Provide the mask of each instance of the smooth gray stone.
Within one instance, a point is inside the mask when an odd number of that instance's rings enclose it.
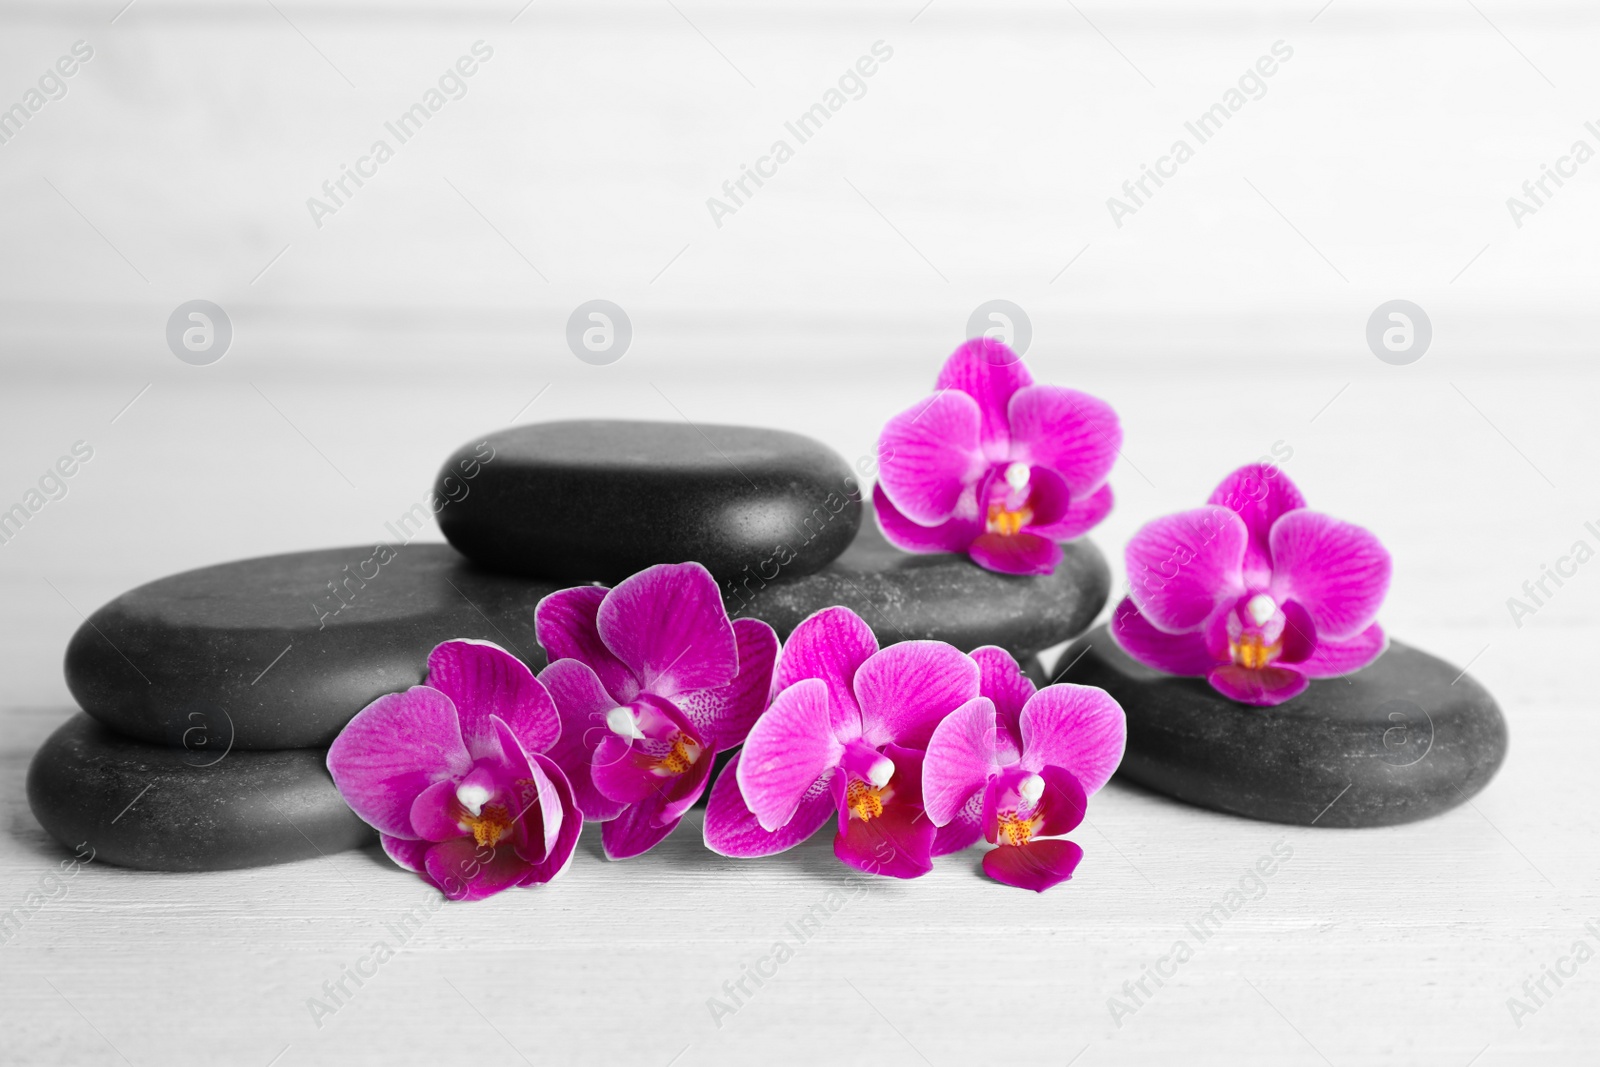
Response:
[[[758,577],[723,589],[728,613],[766,620],[783,639],[808,615],[835,604],[851,608],[870,625],[882,645],[910,639],[944,640],[964,651],[993,643],[1021,659],[1080,634],[1102,610],[1109,592],[1109,569],[1100,551],[1085,538],[1063,545],[1065,557],[1052,576],[1007,576],[982,569],[962,554],[908,554],[887,543],[874,519],[869,519],[843,556],[812,576],[762,583]]]
[[[437,496],[452,500],[438,515],[441,532],[461,552],[493,570],[572,583],[591,581],[613,584],[653,564],[698,561],[722,582],[778,566],[788,577],[814,573],[845,550],[862,522],[861,487],[841,456],[812,438],[778,430],[671,422],[585,420],[534,424],[501,431],[464,446],[447,460],[436,480]]]
[[[97,860],[135,868],[168,871],[211,871],[260,866],[316,857],[375,842],[377,834],[353,813],[339,795],[325,767],[326,750],[312,749],[260,752],[201,753],[138,742],[115,735],[87,715],[78,714],[55,731],[34,756],[26,779],[30,808],[45,830],[69,849],[86,842]]]
[[[1128,726],[1127,752],[1117,776],[1196,805],[1273,822],[1324,827],[1365,827],[1398,824],[1430,817],[1459,805],[1484,788],[1503,763],[1508,745],[1507,727],[1496,701],[1480,684],[1447,662],[1397,641],[1367,668],[1342,678],[1314,680],[1302,695],[1270,709],[1232,703],[1199,678],[1178,678],[1149,669],[1127,657],[1102,625],[1072,644],[1059,659],[1062,670],[1053,680],[1102,687],[1124,707]],[[1043,673],[1036,660],[1032,666],[1037,683]]]
[[[428,652],[441,641],[462,637],[494,641],[539,670],[546,660],[533,635],[534,607],[556,585],[488,573],[472,565],[446,544],[397,545],[388,561],[371,546],[313,551],[224,563],[163,578],[123,594],[93,613],[70,640],[65,659],[66,682],[82,709],[124,736],[199,752],[313,747],[329,745],[346,722],[375,698],[422,682]]]

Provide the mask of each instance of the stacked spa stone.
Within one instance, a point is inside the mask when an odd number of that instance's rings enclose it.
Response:
[[[357,846],[374,837],[338,796],[324,766],[325,750],[346,722],[371,700],[421,682],[427,654],[437,642],[460,637],[493,641],[538,670],[547,662],[534,637],[534,606],[549,591],[586,582],[612,584],[654,563],[698,560],[718,579],[730,615],[765,619],[784,638],[802,618],[841,603],[864,617],[884,645],[907,639],[943,639],[965,650],[996,643],[1023,659],[1082,633],[1105,604],[1110,578],[1102,555],[1085,540],[1067,546],[1063,564],[1049,577],[1014,577],[985,572],[961,556],[913,556],[887,545],[870,516],[863,522],[863,488],[843,458],[810,438],[774,430],[675,423],[584,421],[525,426],[491,435],[452,455],[438,476],[435,512],[449,545],[410,543],[298,553],[213,566],[165,578],[122,595],[93,614],[68,645],[67,684],[85,711],[56,731],[36,755],[27,780],[30,802],[42,826],[69,847],[87,840],[109,862],[161,870],[225,869],[301,859]]]

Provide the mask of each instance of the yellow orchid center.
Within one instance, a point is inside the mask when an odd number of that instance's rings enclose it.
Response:
[[[481,847],[493,847],[511,832],[513,821],[508,808],[500,805],[489,804],[483,806],[480,813],[475,815],[462,805],[458,812],[458,824],[471,832],[476,843]]]
[[[999,813],[997,818],[998,824],[997,836],[1001,843],[1021,846],[1028,843],[1034,834],[1035,824],[1034,819],[1022,817],[1013,811]]]
[[[655,773],[667,776],[675,776],[683,774],[692,768],[701,754],[703,748],[683,733],[679,732],[673,735],[670,751],[656,760]]]
[[[884,801],[883,790],[857,778],[851,781],[847,788],[846,803],[853,816],[864,821],[883,815]]]
[[[1257,670],[1267,667],[1277,658],[1281,651],[1281,642],[1268,642],[1260,633],[1242,633],[1237,638],[1230,640],[1230,654],[1234,664],[1245,669]]]
[[[1008,509],[1000,503],[989,504],[987,519],[987,532],[1009,536],[1015,535],[1032,520],[1033,514],[1032,510],[1025,506],[1014,510]]]

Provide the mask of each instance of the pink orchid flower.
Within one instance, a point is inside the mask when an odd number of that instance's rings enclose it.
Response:
[[[1122,707],[1100,688],[1058,683],[1038,691],[1007,651],[990,646],[971,653],[981,672],[980,696],[957,709],[934,730],[924,761],[923,796],[929,820],[970,844],[980,835],[997,847],[984,855],[983,870],[998,882],[1040,892],[1070,878],[1083,855],[1080,846],[1061,838],[1082,822],[1088,796],[1102,788],[1120,763],[1127,736]]]
[[[1213,688],[1234,701],[1255,706],[1279,705],[1306,690],[1310,679],[1344,675],[1372,663],[1385,648],[1385,635],[1375,620],[1391,579],[1391,557],[1373,534],[1360,527],[1308,510],[1298,489],[1280,469],[1251,464],[1230,474],[1214,491],[1207,506],[1159,519],[1141,528],[1126,547],[1126,563],[1131,591],[1114,612],[1110,630],[1118,644],[1137,661],[1170,674],[1206,677]]]
[[[547,882],[567,869],[583,824],[567,777],[544,752],[556,742],[561,726],[551,697],[522,662],[493,643],[456,639],[438,645],[429,655],[427,684],[376,699],[349,722],[328,750],[327,765],[337,788],[354,813],[378,830],[386,854],[454,899],[477,900],[514,886]]]
[[[775,854],[806,840],[834,815],[838,822],[833,851],[842,862],[869,873],[909,879],[927,873],[938,850],[935,826],[926,818],[922,804],[922,749],[943,717],[978,694],[978,669],[971,659],[943,641],[906,641],[881,650],[868,624],[847,608],[832,606],[801,621],[784,645],[774,680],[775,697],[713,789],[705,822],[706,845],[722,855],[743,858]]]
[[[1121,427],[1113,410],[1101,400],[1077,391],[1034,382],[1020,358],[1001,342],[976,338],[957,348],[936,379],[936,396],[890,419],[879,440],[880,472],[873,499],[880,526],[889,542],[912,553],[963,552],[985,569],[1012,574],[1051,574],[1063,556],[1059,543],[1078,537],[1100,522],[1112,508],[1112,492],[1106,481],[1121,445]]]
[[[752,618],[729,621],[715,580],[700,563],[654,565],[611,588],[584,585],[545,596],[535,611],[536,636],[552,661],[539,676],[554,698],[563,729],[553,756],[570,777],[584,818],[602,823],[602,844],[608,857],[619,859],[643,854],[667,836],[706,789],[716,753],[740,744],[766,705],[779,642],[770,625]]]

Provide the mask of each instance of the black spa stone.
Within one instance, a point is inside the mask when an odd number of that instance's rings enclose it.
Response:
[[[1372,665],[1344,678],[1313,680],[1303,694],[1274,708],[1253,708],[1229,701],[1199,678],[1175,678],[1142,666],[1124,654],[1101,625],[1070,646],[1059,659],[1062,669],[1054,680],[1102,687],[1124,707],[1128,726],[1127,752],[1117,776],[1195,805],[1273,822],[1324,827],[1369,827],[1409,822],[1433,816],[1464,802],[1485,787],[1503,762],[1508,742],[1506,725],[1496,701],[1481,685],[1449,663],[1395,640]]]
[[[807,616],[825,607],[842,604],[858,613],[872,628],[882,646],[909,639],[938,639],[965,651],[988,644],[1001,646],[1023,661],[1032,654],[1078,635],[1091,623],[1107,601],[1110,579],[1105,559],[1092,543],[1083,539],[1064,545],[1064,559],[1049,576],[1013,576],[986,571],[961,554],[908,554],[887,543],[874,520],[869,518],[844,554],[815,575],[766,583],[748,579],[723,590],[729,615],[764,619],[784,638]]]
[[[35,755],[27,775],[27,795],[34,815],[47,832],[64,845],[107,863],[160,871],[200,871],[238,869],[311,858],[357,847],[376,839],[376,834],[351,812],[338,793],[325,767],[325,749],[260,752],[205,753],[142,743],[116,735],[88,716],[80,713],[57,729]]]
[[[816,572],[846,549],[861,523],[860,487],[845,461],[827,446],[801,435],[769,429],[667,422],[589,420],[543,423],[508,429],[463,447],[445,463],[436,482],[437,495],[452,501],[437,517],[449,543],[484,566],[509,573],[573,583],[592,580],[612,584],[655,563],[702,562],[720,582],[778,567],[789,577]]]
[[[471,565],[449,546],[435,543],[319,550],[230,562],[165,577],[124,594],[97,610],[71,638],[64,661],[68,687],[83,709],[122,735],[197,752],[328,746],[350,718],[374,698],[422,682],[427,654],[437,643],[457,637],[494,641],[538,670],[546,661],[534,638],[534,609],[539,599],[560,586],[493,574]]]

